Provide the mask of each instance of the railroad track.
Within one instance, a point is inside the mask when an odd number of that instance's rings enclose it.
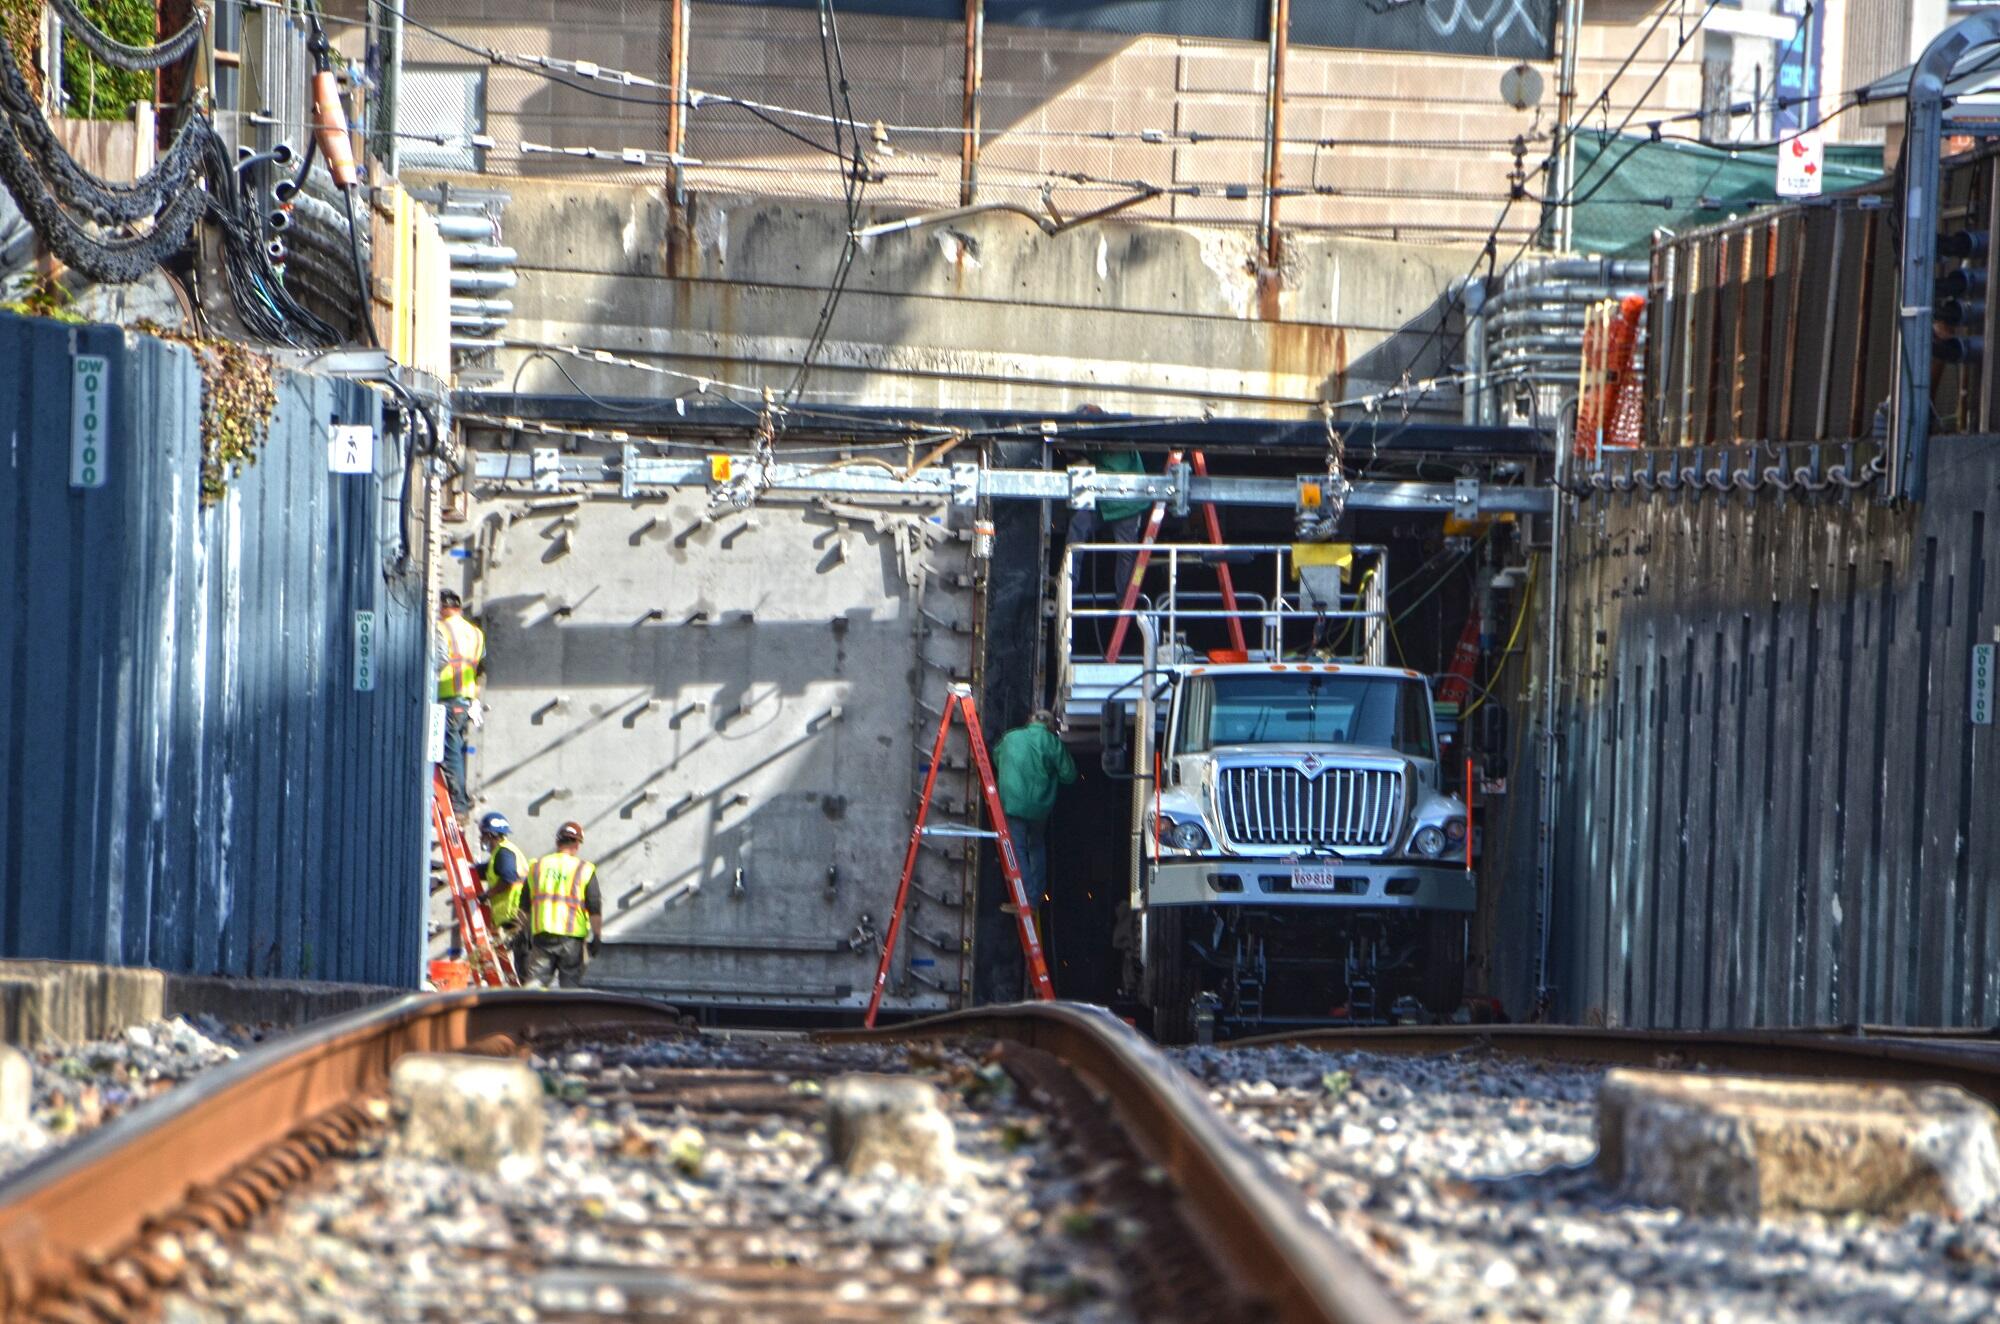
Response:
[[[1970,1321],[2000,1318],[2000,1206],[1967,1215],[1778,1214],[1761,1218],[1656,1206],[1630,1198],[1596,1165],[1598,1093],[1607,1067],[1698,1070],[1822,1079],[1951,1083],[2000,1104],[2000,1043],[1987,1034],[1866,1030],[1667,1032],[1538,1026],[1325,1028],[1174,1051],[1178,1061],[1202,1080],[1215,1104],[1305,1196],[1418,1319],[1515,1318],[1579,1322],[1615,1318],[1730,1318],[1775,1321]]]
[[[1228,1048],[1289,1044],[1321,1050],[1416,1055],[1476,1050],[1535,1061],[1674,1069],[1699,1068],[1753,1074],[1955,1084],[2000,1106],[2000,1037],[1985,1031],[1852,1026],[1781,1030],[1650,1030],[1532,1025],[1321,1028],[1232,1040]]]
[[[637,998],[586,993],[477,992],[410,999],[323,1023],[249,1053],[21,1171],[0,1187],[0,1315],[9,1320],[95,1321],[132,1318],[169,1303],[178,1318],[229,1318],[255,1304],[268,1316],[297,1282],[336,1276],[352,1307],[326,1317],[497,1317],[766,1320],[1022,1318],[1043,1311],[1080,1318],[1386,1322],[1400,1315],[1373,1275],[1316,1225],[1309,1208],[1156,1048],[1105,1012],[1064,1004],[990,1008],[858,1035],[699,1037],[669,1009]],[[976,1239],[976,1216],[1101,1232],[1090,1272],[1121,1277],[1099,1307],[1074,1309],[1064,1284],[1013,1290],[982,1262],[941,1276],[926,1255],[869,1244],[871,1225],[928,1214],[878,1191],[863,1208],[831,1178],[817,1180],[816,1095],[830,1076],[903,1071],[974,1082],[967,1096],[947,1092],[969,1160],[1058,1185],[1067,1204],[1022,1217],[1037,1196],[1013,1188],[950,1203],[951,1235]],[[449,1189],[385,1148],[391,1067],[410,1052],[529,1056],[560,1073],[550,1110],[549,1178],[526,1203],[496,1178]],[[397,1227],[443,1241],[415,1282],[384,1296],[365,1247]],[[730,1162],[729,1198],[709,1201],[648,1173],[707,1160],[680,1153],[679,1127]],[[1051,1141],[1009,1157],[1027,1111],[1042,1117]],[[973,1098],[997,1068],[1012,1084],[1006,1101]],[[340,1260],[312,1259],[358,1227]]]

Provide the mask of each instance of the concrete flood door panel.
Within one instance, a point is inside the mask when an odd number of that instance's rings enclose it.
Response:
[[[943,508],[814,504],[770,495],[748,511],[709,514],[705,491],[637,501],[494,496],[477,505],[466,536],[468,604],[489,634],[488,721],[474,736],[469,776],[481,809],[507,812],[530,857],[551,850],[557,825],[574,818],[586,828],[586,857],[600,865],[607,914],[606,945],[589,982],[645,990],[690,1004],[863,1007],[877,961],[936,724],[949,681],[970,676],[974,601],[968,543],[947,528]],[[955,1006],[971,974],[963,842],[923,849],[894,970],[891,1004],[918,1010]],[[971,798],[962,737],[954,736],[933,819],[964,823]]]

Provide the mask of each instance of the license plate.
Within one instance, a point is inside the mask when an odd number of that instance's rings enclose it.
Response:
[[[1330,892],[1336,890],[1336,873],[1330,869],[1306,868],[1295,868],[1292,872],[1292,886],[1295,891],[1321,891]]]

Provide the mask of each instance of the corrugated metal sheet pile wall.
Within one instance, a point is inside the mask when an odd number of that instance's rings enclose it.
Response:
[[[1552,917],[1559,1010],[1568,1017],[1636,1025],[1975,1024],[2000,1018],[2000,816],[1991,812],[2000,741],[1972,712],[1974,646],[1993,643],[2000,621],[1990,517],[2000,513],[2000,445],[1990,435],[1991,393],[1977,371],[1940,370],[1935,397],[1945,439],[1931,448],[1930,501],[1887,506],[1869,475],[1893,363],[1894,248],[1886,212],[1844,202],[1685,235],[1657,259],[1648,433],[1660,448],[1605,456],[1566,533],[1564,780]],[[1952,170],[1942,230],[1986,225],[1993,167],[1983,160]]]
[[[6,955],[89,959],[198,972],[414,984],[417,974],[426,843],[424,745],[428,666],[419,552],[414,573],[393,574],[402,548],[402,459],[382,444],[373,477],[329,474],[328,424],[379,421],[374,394],[359,386],[277,371],[277,410],[262,454],[211,508],[201,507],[201,375],[188,349],[102,327],[76,328],[0,315],[0,651],[0,948]],[[107,484],[89,491],[70,487],[72,354],[110,358]],[[378,633],[374,690],[357,693],[353,675],[355,611],[374,610]]]

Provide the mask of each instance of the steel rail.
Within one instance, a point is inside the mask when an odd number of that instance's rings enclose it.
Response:
[[[1319,1227],[1304,1197],[1289,1183],[1280,1181],[1246,1139],[1214,1109],[1199,1086],[1143,1035],[1102,1008],[1072,1003],[1022,1003],[953,1012],[875,1031],[821,1031],[823,1039],[875,1041],[956,1036],[987,1037],[1047,1051],[1101,1088],[1133,1141],[1187,1196],[1188,1215],[1267,1302],[1275,1320],[1382,1324],[1407,1317],[1367,1267]]]
[[[1223,1048],[1296,1045],[1323,1050],[1403,1054],[1437,1054],[1481,1050],[1538,1060],[1677,1068],[1699,1066],[1752,1074],[1954,1084],[2000,1106],[2000,1043],[1987,1031],[1900,1030],[1894,1027],[1821,1027],[1781,1030],[1653,1030],[1531,1025],[1399,1026],[1310,1029],[1230,1040]]]
[[[381,1122],[360,1105],[386,1091],[393,1062],[411,1052],[512,1052],[526,1037],[678,1028],[679,1013],[662,1003],[611,993],[487,990],[407,998],[325,1021],[246,1053],[20,1170],[0,1184],[0,1320],[85,1321],[127,1319],[181,1273],[165,1239],[199,1228],[221,1233],[246,1226],[364,1130]],[[1370,1272],[1318,1227],[1303,1197],[1281,1180],[1211,1106],[1195,1083],[1138,1033],[1100,1009],[1060,1003],[1007,1006],[956,1013],[869,1032],[823,1032],[822,1039],[888,1042],[950,1037],[985,1038],[1051,1055],[1090,1089],[1100,1092],[1135,1149],[1179,1185],[1183,1217],[1217,1250],[1216,1259],[1276,1320],[1338,1324],[1385,1324],[1404,1316]]]
[[[158,1220],[207,1192],[219,1192],[225,1208],[250,1198],[252,1215],[303,1174],[285,1167],[316,1166],[319,1155],[292,1151],[247,1184],[229,1181],[241,1166],[285,1145],[302,1125],[386,1087],[392,1062],[406,1053],[459,1051],[498,1035],[634,1024],[677,1025],[678,1012],[644,999],[614,995],[514,992],[410,996],[325,1021],[256,1048],[18,1171],[0,1185],[0,1318],[32,1318],[60,1286],[114,1316],[144,1294],[145,1283],[93,1283],[89,1269],[140,1243]],[[91,1318],[57,1306],[50,1315]]]

